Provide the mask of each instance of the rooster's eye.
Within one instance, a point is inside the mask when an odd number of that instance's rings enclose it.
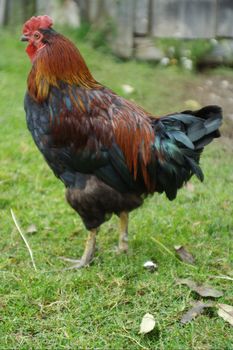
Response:
[[[39,33],[35,33],[34,36],[35,39],[39,39],[40,38],[40,34]]]

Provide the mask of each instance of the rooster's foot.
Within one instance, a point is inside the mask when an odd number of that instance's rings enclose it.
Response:
[[[83,256],[81,259],[73,259],[62,257],[59,258],[65,261],[71,262],[72,264],[71,266],[64,269],[65,270],[79,269],[81,268],[88,267],[92,261],[93,259],[94,258],[89,259],[85,259]]]
[[[71,262],[74,264],[64,270],[78,269],[89,266],[93,259],[95,251],[96,241],[96,237],[97,229],[92,229],[89,234],[88,239],[87,238],[85,249],[83,255],[80,260],[75,260],[67,258],[62,257],[61,259],[65,260],[66,261]]]
[[[114,250],[116,253],[117,254],[127,253],[128,251],[128,243],[126,242],[122,242],[117,246],[116,246]]]

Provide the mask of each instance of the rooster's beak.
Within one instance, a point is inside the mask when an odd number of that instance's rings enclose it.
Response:
[[[22,35],[20,39],[22,41],[28,41],[29,40],[27,36],[26,35]]]

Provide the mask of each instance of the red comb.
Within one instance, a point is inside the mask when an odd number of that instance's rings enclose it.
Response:
[[[46,29],[50,28],[53,24],[52,18],[46,15],[42,15],[44,16],[35,16],[31,17],[27,22],[26,21],[23,27],[23,33],[34,32],[35,30],[42,29]]]

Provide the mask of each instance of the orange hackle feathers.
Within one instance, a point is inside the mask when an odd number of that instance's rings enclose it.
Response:
[[[98,88],[100,85],[92,76],[83,59],[78,49],[73,44],[73,43],[60,34],[57,34],[50,37],[50,45],[47,45],[38,53],[32,69],[28,79],[28,87],[30,95],[39,102],[41,102],[47,98],[50,86],[54,86],[59,87],[59,82],[63,82],[72,85],[76,85],[83,86],[87,88]]]

